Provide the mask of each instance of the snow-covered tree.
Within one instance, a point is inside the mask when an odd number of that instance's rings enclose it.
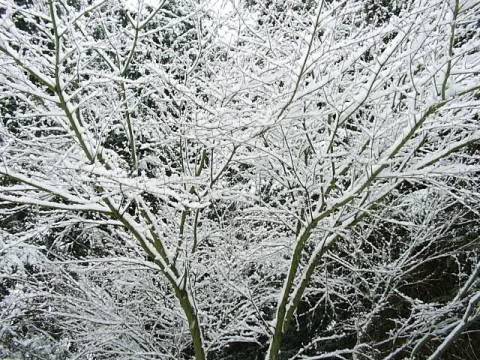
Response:
[[[219,1],[1,0],[0,5],[0,244],[2,279],[0,350],[18,356],[39,353],[64,358],[219,358],[264,357],[268,359],[385,358],[428,357],[438,359],[479,320],[478,233],[479,202],[480,4],[472,0],[326,1]],[[448,290],[436,295],[422,295],[423,288],[436,285],[434,278],[455,282]]]

